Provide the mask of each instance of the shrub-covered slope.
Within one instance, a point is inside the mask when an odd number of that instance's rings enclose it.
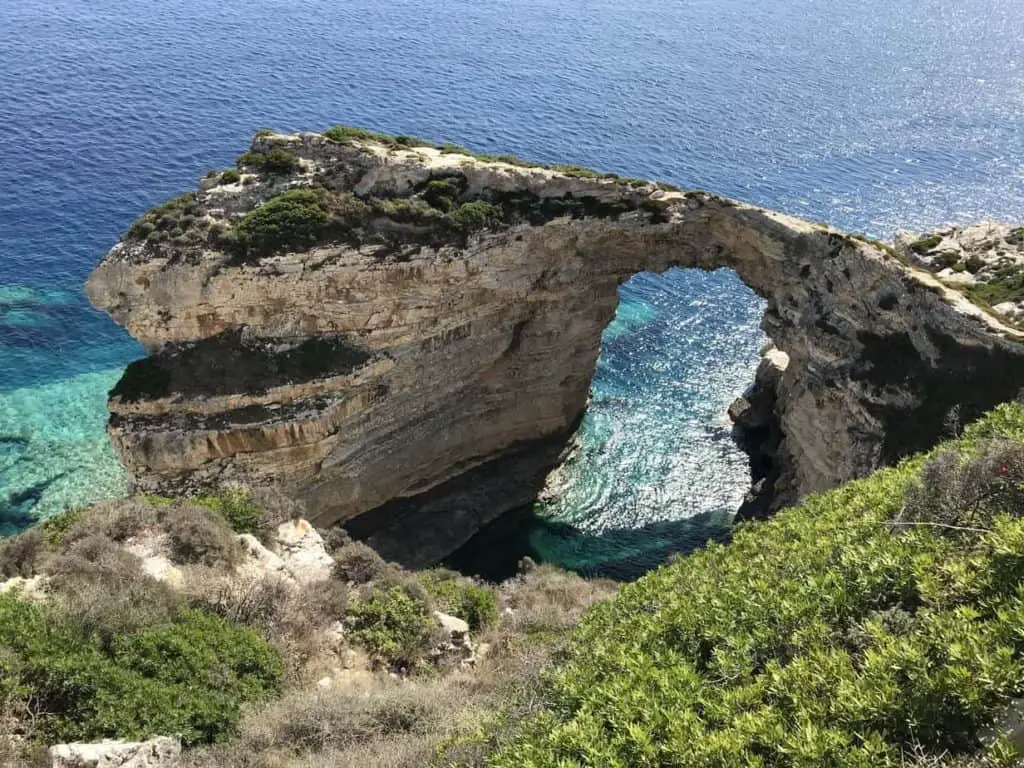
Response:
[[[524,723],[498,747],[488,764],[501,768],[597,766],[604,768],[778,766],[898,766],[918,755],[952,765],[957,756],[988,750],[987,764],[1011,764],[1006,740],[985,739],[986,730],[1024,688],[1024,590],[1020,587],[1024,568],[1024,407],[1007,404],[934,453],[818,496],[766,523],[741,528],[730,545],[709,545],[707,550],[675,562],[622,589],[616,598],[592,609],[574,636],[566,656],[546,681],[547,710]]]

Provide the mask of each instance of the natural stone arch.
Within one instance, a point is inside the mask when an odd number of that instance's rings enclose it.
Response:
[[[301,171],[283,184],[323,183],[367,197],[407,197],[433,178],[459,178],[462,198],[494,200],[521,217],[457,242],[393,249],[362,242],[330,242],[241,264],[214,249],[167,259],[129,241],[117,245],[89,279],[88,295],[154,353],[150,361],[130,370],[112,399],[111,437],[126,466],[144,491],[174,492],[235,479],[250,484],[279,483],[306,500],[318,525],[348,521],[389,555],[417,565],[436,560],[504,509],[530,501],[585,407],[603,330],[616,312],[618,285],[639,271],[728,267],[769,304],[762,327],[791,361],[780,385],[777,413],[782,432],[780,500],[828,488],[937,441],[945,412],[957,405],[968,416],[1014,396],[1024,377],[1024,352],[1015,334],[925,274],[904,265],[885,247],[795,218],[703,193],[683,193],[451,155],[432,149],[395,149],[372,143],[337,146],[317,135],[258,138],[253,147],[288,146],[301,160]],[[202,186],[199,198],[208,216],[227,218],[282,190],[281,180],[263,179],[252,185]],[[301,361],[319,360],[311,376]]]

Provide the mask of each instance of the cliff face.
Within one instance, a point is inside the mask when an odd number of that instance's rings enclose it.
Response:
[[[730,267],[769,304],[762,327],[790,360],[779,385],[776,409],[783,436],[776,492],[783,501],[840,483],[934,442],[954,405],[965,419],[1015,395],[1024,377],[1024,349],[1016,335],[929,275],[904,265],[886,248],[798,219],[700,192],[682,193],[656,185],[478,159],[456,152],[370,139],[307,135],[258,137],[242,162],[243,175],[204,179],[197,194],[147,214],[96,268],[87,285],[87,295],[149,349],[151,358],[132,365],[110,398],[110,438],[142,491],[178,493],[213,483],[281,484],[307,501],[318,526],[346,520],[388,556],[418,566],[445,555],[487,521],[535,495],[585,406],[602,332],[615,312],[618,284],[641,270]]]

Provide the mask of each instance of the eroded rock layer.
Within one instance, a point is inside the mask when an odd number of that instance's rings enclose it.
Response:
[[[780,500],[831,487],[936,441],[948,411],[958,405],[962,419],[1016,395],[1024,376],[1024,352],[1017,335],[929,275],[903,263],[886,247],[788,216],[700,192],[680,193],[665,186],[470,157],[461,153],[355,136],[259,136],[240,163],[242,173],[204,179],[198,192],[144,216],[98,266],[88,281],[87,295],[149,349],[151,358],[131,366],[111,397],[110,436],[141,490],[176,493],[227,481],[281,484],[306,500],[318,526],[375,513],[354,524],[377,536],[366,520],[382,519],[377,543],[405,562],[427,563],[466,540],[479,526],[534,493],[585,406],[603,329],[614,315],[619,284],[641,270],[730,268],[769,304],[762,327],[790,360],[779,384],[776,411],[783,435],[776,491]]]

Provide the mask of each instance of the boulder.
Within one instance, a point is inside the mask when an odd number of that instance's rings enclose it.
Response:
[[[275,543],[277,551],[285,567],[294,579],[300,583],[307,583],[326,580],[330,577],[334,564],[333,558],[327,553],[323,539],[310,523],[304,520],[294,520],[282,524],[278,527]]]
[[[144,742],[134,742],[107,740],[97,743],[73,743],[54,746],[50,750],[52,768],[173,768],[180,758],[182,749],[180,739],[176,737],[157,737]]]

